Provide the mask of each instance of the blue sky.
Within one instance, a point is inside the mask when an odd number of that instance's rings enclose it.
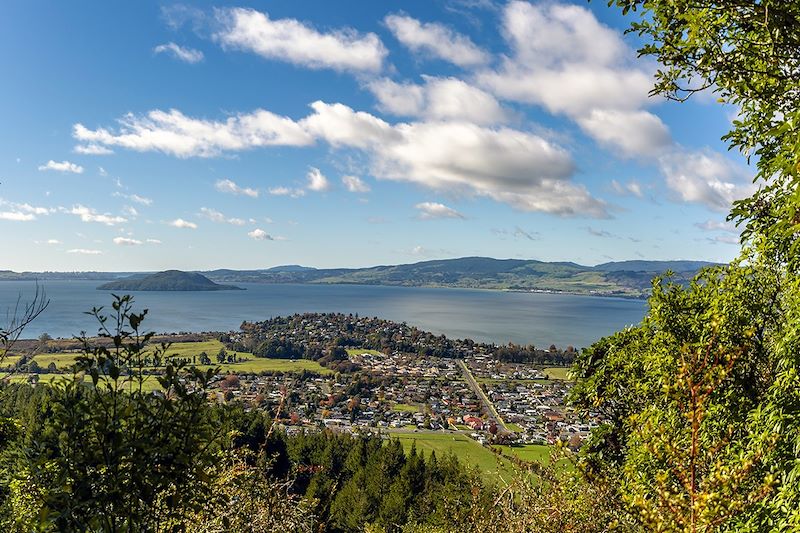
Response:
[[[172,4],[13,1],[0,4],[0,233],[4,252],[0,270],[124,270],[257,268],[296,263],[318,267],[363,266],[472,255],[574,261],[585,264],[628,259],[698,259],[727,261],[737,254],[737,232],[724,221],[731,201],[750,193],[750,170],[719,141],[734,113],[706,95],[681,105],[647,97],[656,65],[635,57],[635,38],[622,35],[627,22],[602,2],[579,3],[467,0],[396,2],[334,1]]]

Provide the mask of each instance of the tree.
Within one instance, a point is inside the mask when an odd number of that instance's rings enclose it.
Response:
[[[38,428],[30,428],[26,439],[15,443],[5,458],[4,488],[8,491],[3,517],[3,530],[118,531],[171,530],[184,527],[191,513],[209,504],[207,497],[218,472],[217,450],[221,441],[219,414],[211,409],[203,392],[214,371],[202,372],[168,364],[158,381],[170,395],[152,395],[143,386],[148,377],[143,371],[144,349],[153,334],[139,332],[147,311],[137,314],[132,311],[132,297],[115,297],[110,316],[97,307],[90,312],[100,325],[100,335],[108,344],[96,346],[90,338],[83,337],[84,353],[77,359],[74,376],[53,384],[53,411]],[[91,379],[91,387],[84,386],[84,375]],[[168,346],[155,347],[156,352],[163,353]]]
[[[607,337],[579,355],[575,370],[579,379],[573,398],[577,407],[604,413],[607,421],[584,447],[583,467],[596,481],[618,487],[618,495],[648,529],[663,531],[787,531],[800,529],[800,466],[795,459],[800,443],[800,197],[797,192],[800,168],[800,3],[773,1],[610,0],[626,13],[640,12],[630,29],[646,40],[640,51],[661,63],[653,92],[681,102],[699,91],[712,90],[721,102],[737,107],[738,115],[724,140],[755,163],[757,192],[735,203],[729,218],[743,228],[741,257],[728,267],[702,272],[687,289],[656,279],[647,317],[640,326]]]

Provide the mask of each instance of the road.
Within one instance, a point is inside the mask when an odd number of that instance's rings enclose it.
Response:
[[[494,420],[499,430],[506,433],[510,433],[512,432],[508,429],[491,401],[482,390],[464,361],[459,359],[458,362],[467,383],[473,390],[486,409],[490,419]]]

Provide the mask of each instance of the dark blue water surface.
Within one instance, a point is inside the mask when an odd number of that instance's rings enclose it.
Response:
[[[150,309],[145,328],[159,332],[200,331],[225,331],[238,329],[242,321],[255,321],[298,312],[341,312],[380,317],[396,321],[404,321],[426,330],[456,338],[471,338],[477,341],[504,343],[511,341],[516,343],[584,347],[601,337],[641,320],[646,310],[646,303],[640,300],[556,294],[522,293],[482,290],[415,288],[350,285],[325,285],[257,284],[239,283],[246,291],[186,292],[134,292],[136,307]],[[110,305],[111,294],[96,289],[100,281],[46,281],[40,283],[50,301],[49,307],[26,331],[24,337],[33,339],[45,331],[54,337],[71,337],[85,330],[91,334],[97,330],[93,319],[83,313],[95,306]],[[35,290],[34,282],[1,281],[0,286],[0,321],[5,320],[6,312],[21,294],[23,301],[32,297]]]

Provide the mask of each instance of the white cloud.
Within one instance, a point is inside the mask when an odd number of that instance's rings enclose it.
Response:
[[[415,208],[419,211],[418,218],[423,219],[450,218],[465,219],[464,215],[453,209],[441,203],[431,202],[423,202],[416,204]]]
[[[113,150],[101,145],[95,144],[88,144],[86,145],[78,145],[74,148],[74,152],[79,154],[86,155],[105,155],[114,154]]]
[[[23,222],[36,220],[36,216],[31,213],[26,213],[19,211],[0,211],[0,220],[12,221],[19,222]]]
[[[48,239],[46,242],[46,244],[51,245],[56,245],[61,244],[61,241],[60,241],[56,239]]]
[[[162,241],[158,239],[155,239],[150,238],[146,239],[146,242],[152,244],[162,244]]]
[[[503,25],[504,35],[514,53],[505,57],[499,69],[487,69],[477,74],[477,81],[502,98],[541,106],[555,114],[563,114],[574,120],[590,136],[603,145],[617,150],[625,157],[648,157],[658,155],[670,147],[672,142],[667,128],[659,118],[641,108],[651,102],[648,95],[654,80],[648,64],[636,60],[636,53],[625,44],[620,33],[598,21],[590,10],[581,6],[552,3],[533,4],[521,1],[512,1],[504,8]]]
[[[629,181],[628,183],[624,184],[612,179],[611,184],[612,189],[618,194],[622,196],[632,195],[642,199],[643,193],[641,186],[638,182],[634,181]]]
[[[192,64],[197,63],[203,60],[204,56],[202,52],[198,50],[186,47],[183,47],[173,42],[168,42],[168,43],[157,45],[153,51],[157,54],[166,53],[181,61]]]
[[[733,201],[747,197],[755,190],[746,169],[738,166],[720,154],[709,150],[691,151],[677,149],[659,158],[659,163],[667,185],[679,199],[686,202],[701,203],[714,210],[725,212],[729,211]]]
[[[335,148],[357,149],[366,153],[372,162],[371,174],[379,178],[413,182],[437,190],[488,197],[526,211],[540,211],[564,215],[607,216],[605,204],[591,196],[585,187],[571,182],[574,165],[568,152],[540,135],[507,127],[489,128],[463,121],[416,122],[391,124],[369,113],[356,111],[343,104],[317,101],[311,104],[313,112],[301,120],[292,123],[291,129],[301,130],[305,139],[322,139]],[[143,130],[136,135],[147,139],[147,149],[165,151],[164,142],[155,131]],[[221,180],[217,186],[227,192],[245,191],[228,180]],[[271,194],[302,195],[297,189],[277,187],[270,189]],[[194,145],[194,155],[206,155],[208,150],[196,148],[208,140],[201,136]],[[254,138],[237,147],[241,150],[260,144],[259,138]],[[250,196],[255,196],[257,191],[251,190]],[[195,119],[183,118],[194,124]],[[253,114],[269,113],[262,110]],[[179,157],[189,152],[180,152]]]
[[[214,209],[205,207],[201,207],[200,212],[200,216],[204,217],[214,222],[221,223],[226,223],[234,225],[241,226],[245,224],[245,220],[238,218],[231,218],[227,217],[222,213]]]
[[[51,170],[55,171],[73,173],[80,174],[84,172],[84,168],[81,166],[71,162],[67,161],[57,162],[50,159],[47,163],[38,167],[38,170],[43,171]]]
[[[307,179],[307,189],[312,191],[323,192],[330,189],[330,184],[326,176],[322,174],[319,168],[311,167],[308,172],[306,177]]]
[[[102,255],[103,253],[101,250],[76,248],[76,249],[67,250],[67,253],[73,254],[90,255]]]
[[[509,116],[492,94],[453,77],[444,78],[424,76],[425,85],[403,84],[387,79],[376,80],[369,83],[368,87],[378,100],[380,109],[399,116],[419,117],[434,120],[463,120],[483,125],[488,125],[506,122]]]
[[[259,191],[253,188],[241,187],[231,180],[229,179],[223,179],[217,181],[215,184],[215,188],[220,192],[222,192],[237,195],[244,195],[253,198],[257,198],[259,195]]]
[[[269,241],[275,240],[273,237],[263,230],[259,228],[257,228],[251,231],[246,234],[251,238],[255,240],[271,240]]]
[[[135,246],[143,244],[142,241],[130,238],[122,237],[113,237],[113,243],[117,245],[126,246]]]
[[[149,206],[152,204],[152,199],[140,196],[136,194],[132,194],[127,197],[131,200],[142,205]]]
[[[412,51],[417,53],[422,52],[436,58],[444,60],[459,66],[466,67],[483,64],[489,62],[489,55],[478,47],[467,37],[452,30],[444,25],[436,23],[424,23],[409,16],[393,14],[385,17],[384,21],[387,26],[401,43]]]
[[[114,197],[124,198],[144,206],[149,206],[153,204],[153,200],[149,198],[140,196],[136,194],[127,194],[119,191],[115,191],[112,195]]]
[[[116,224],[124,223],[128,221],[126,218],[119,216],[112,215],[108,213],[103,214],[97,213],[94,209],[78,204],[67,210],[61,209],[66,212],[80,217],[83,222],[94,222],[112,226]]]
[[[124,214],[130,217],[134,218],[138,216],[138,212],[134,207],[130,206],[124,206],[122,209],[123,214]]]
[[[180,218],[174,220],[169,222],[169,225],[177,228],[188,229],[196,229],[198,226],[194,223]]]
[[[301,146],[310,144],[313,140],[299,125],[290,119],[262,110],[231,117],[224,121],[211,121],[187,117],[175,109],[167,111],[153,110],[144,115],[127,114],[119,120],[120,126],[116,133],[103,127],[92,131],[79,123],[73,126],[73,136],[80,141],[107,146],[116,146],[137,151],[159,151],[179,157],[211,157],[227,151],[235,151],[275,145]]]
[[[249,51],[268,59],[278,60],[313,69],[327,68],[342,71],[377,71],[381,69],[387,51],[378,37],[373,33],[361,34],[349,28],[323,33],[306,24],[295,19],[270,19],[267,14],[251,9],[234,8],[217,10],[217,18],[221,27],[214,37],[225,47]]]
[[[298,198],[306,195],[305,190],[297,188],[291,188],[283,186],[268,188],[268,194],[275,196],[289,196],[293,198]]]
[[[32,221],[37,219],[37,216],[51,214],[54,209],[31,205],[27,203],[17,203],[8,201],[0,198],[0,206],[7,206],[9,209],[0,213],[0,219],[12,221]]]
[[[542,105],[552,112],[576,115],[587,113],[594,109],[636,109],[647,101],[652,82],[651,74],[635,62],[635,52],[626,45],[619,33],[599,22],[590,10],[580,6],[551,3],[534,4],[514,0],[504,8],[503,27],[506,39],[512,48],[513,56],[506,57],[499,71],[487,70],[478,77],[496,92],[505,98]]]
[[[395,142],[402,137],[389,123],[369,113],[354,110],[346,105],[339,103],[328,104],[319,100],[310,104],[314,112],[299,123],[311,134],[326,141],[335,147],[343,146],[359,148],[368,148],[382,142]]]
[[[371,190],[368,184],[358,177],[351,175],[346,175],[341,178],[343,184],[348,191],[354,193],[366,193]]]
[[[578,125],[601,144],[619,150],[624,156],[656,156],[669,149],[673,142],[668,129],[658,116],[646,111],[608,110],[593,109],[588,115],[577,118]]]

